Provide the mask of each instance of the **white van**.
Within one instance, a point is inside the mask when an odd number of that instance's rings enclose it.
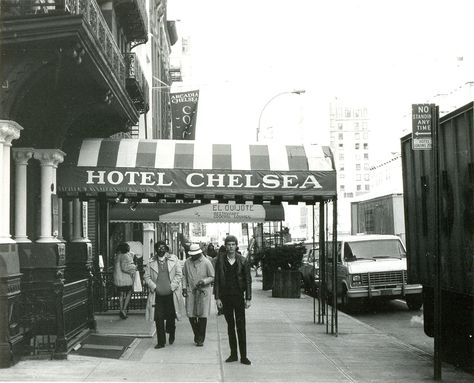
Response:
[[[400,238],[394,235],[355,235],[341,238],[337,243],[337,293],[341,298],[342,307],[349,310],[369,300],[376,299],[394,299],[399,298],[404,299],[411,310],[419,310],[422,304],[422,286],[418,284],[407,284],[407,273],[406,250]],[[328,242],[328,268],[327,281],[329,294],[333,293],[332,268],[332,242]]]

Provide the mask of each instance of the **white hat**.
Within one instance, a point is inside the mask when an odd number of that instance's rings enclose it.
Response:
[[[189,249],[188,254],[192,256],[192,255],[196,255],[202,253],[202,251],[199,245],[194,243],[192,244],[191,244]]]

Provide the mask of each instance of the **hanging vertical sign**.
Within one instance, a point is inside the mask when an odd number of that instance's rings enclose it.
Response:
[[[171,101],[172,125],[173,133],[172,135],[173,139],[182,140],[195,140],[195,134],[198,102],[199,96],[199,90],[175,93],[171,93]]]
[[[432,135],[431,130],[432,126],[432,106],[434,105],[428,104],[412,104],[412,150],[432,150]]]

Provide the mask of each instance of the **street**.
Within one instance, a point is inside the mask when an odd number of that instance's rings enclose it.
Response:
[[[423,330],[423,309],[416,311],[409,311],[404,301],[396,299],[391,301],[374,303],[362,311],[349,314],[353,317],[408,344],[433,355],[433,338],[426,336]]]

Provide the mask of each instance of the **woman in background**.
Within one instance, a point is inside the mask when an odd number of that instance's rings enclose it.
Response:
[[[136,265],[134,264],[132,255],[130,252],[130,246],[124,242],[117,246],[114,264],[114,283],[119,293],[119,306],[120,304],[119,314],[120,318],[125,319],[127,318],[127,312],[132,292],[133,278],[137,269]]]

